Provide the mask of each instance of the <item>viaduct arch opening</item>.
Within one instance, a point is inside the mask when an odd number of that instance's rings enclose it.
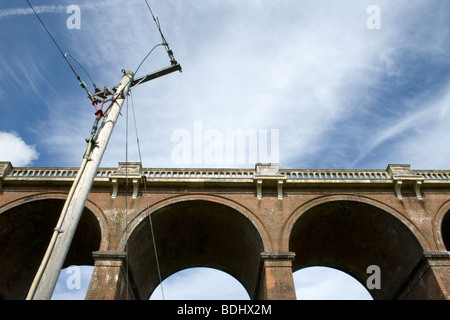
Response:
[[[163,283],[164,299],[169,300],[249,300],[250,298],[247,292],[240,282],[230,275],[222,271],[215,269],[203,267],[195,267],[179,271],[165,279]],[[162,300],[163,296],[160,284],[151,295],[150,300]]]
[[[0,232],[0,242],[2,246],[0,253],[0,296],[6,300],[20,300],[25,298],[44,255],[59,217],[65,201],[61,199],[40,199],[21,204],[0,213],[0,224],[2,228]],[[100,248],[101,235],[100,226],[96,217],[91,211],[85,208],[81,218],[64,264],[63,268],[72,265],[94,265],[92,253]]]
[[[448,211],[444,216],[442,220],[441,227],[441,233],[443,242],[446,250],[449,251],[450,251],[450,211]]]
[[[375,206],[361,202],[340,200],[342,201],[331,201],[319,204],[303,212],[294,223],[289,240],[289,250],[297,253],[293,262],[293,272],[309,266],[322,266],[334,268],[346,272],[365,286],[370,275],[367,270],[370,265],[377,265],[380,269],[380,278],[381,288],[369,290],[374,299],[396,299],[400,293],[405,282],[411,274],[423,255],[423,249],[411,230],[401,221],[389,213]]]
[[[231,275],[241,283],[251,298],[254,296],[258,282],[257,278],[260,265],[260,255],[264,248],[262,239],[258,231],[251,221],[239,211],[227,205],[205,200],[187,200],[170,204],[153,212],[152,217],[156,245],[162,280],[181,270],[194,267],[205,267],[217,269]],[[152,238],[150,222],[146,216],[133,231],[129,238],[128,245],[128,263],[133,279],[136,298],[147,300],[159,284],[159,279]]]
[[[365,286],[359,282],[353,277],[347,273],[333,268],[320,266],[311,266],[298,270],[293,274],[297,300],[373,300],[373,298]]]

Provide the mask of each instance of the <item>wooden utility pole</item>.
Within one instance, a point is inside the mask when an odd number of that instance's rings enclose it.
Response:
[[[129,90],[133,87],[143,83],[176,71],[181,71],[181,67],[174,58],[173,53],[163,35],[158,19],[154,15],[147,1],[145,1],[161,35],[162,43],[156,46],[148,53],[135,72],[139,69],[144,61],[157,46],[161,45],[165,46],[172,66],[139,78],[134,80],[134,73],[130,71],[123,71],[124,75],[112,98],[112,104],[104,115],[102,110],[97,110],[94,124],[82,164],[78,172],[53,233],[49,245],[27,295],[26,300],[46,300],[51,298],[74,235],[85,206],[86,201],[97,173],[99,166]],[[29,5],[62,55],[66,60],[82,86],[88,93],[89,97],[97,109],[97,98],[106,94],[106,87],[105,93],[97,92],[92,95],[88,90],[67,59],[67,55],[61,49],[28,0]],[[104,116],[106,116],[96,136],[98,122]]]
[[[117,89],[113,99],[113,103],[106,115],[97,137],[92,146],[88,146],[83,163],[80,169],[67,199],[57,227],[55,228],[53,237],[27,296],[27,300],[47,300],[51,298],[79,221],[84,210],[86,201],[99,167],[101,161],[120,113],[124,101],[132,82],[134,74],[130,71],[126,71]]]
[[[132,71],[124,71],[124,75],[114,94],[111,105],[99,130],[96,139],[94,129],[91,134],[81,167],[71,188],[46,252],[28,293],[26,300],[47,300],[51,298],[80,219],[85,207],[85,203],[97,173],[99,166],[116,123],[120,114],[121,109],[130,88],[176,71],[182,71],[181,67],[175,60],[171,60],[171,66],[135,79]]]

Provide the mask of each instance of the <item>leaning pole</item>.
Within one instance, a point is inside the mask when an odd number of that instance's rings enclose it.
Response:
[[[65,204],[56,228],[45,255],[32,284],[27,296],[26,300],[49,300],[52,295],[72,241],[74,235],[85,206],[86,201],[99,167],[101,161],[113,131],[134,76],[133,72],[126,71],[117,89],[113,98],[113,103],[106,114],[98,133],[97,137],[94,141],[90,140],[84,159]]]

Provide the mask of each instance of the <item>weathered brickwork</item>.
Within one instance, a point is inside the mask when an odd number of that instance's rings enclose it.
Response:
[[[296,299],[292,273],[304,267],[319,265],[333,267],[348,273],[365,285],[369,275],[366,269],[373,264],[380,267],[382,288],[369,290],[375,299],[450,299],[450,293],[450,171],[416,171],[405,165],[389,165],[386,170],[283,170],[272,164],[259,164],[253,169],[142,169],[139,163],[120,164],[118,168],[101,168],[91,191],[66,260],[66,265],[95,265],[86,299],[148,299],[159,283],[155,251],[158,255],[162,279],[188,267],[202,266],[216,268],[230,274],[240,281],[252,299]],[[43,255],[77,170],[73,168],[14,168],[9,162],[0,163],[0,296],[4,299],[24,299]]]

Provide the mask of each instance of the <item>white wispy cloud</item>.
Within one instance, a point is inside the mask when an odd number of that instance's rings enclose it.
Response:
[[[412,100],[410,103],[414,106],[411,113],[406,113],[397,121],[386,125],[385,128],[375,133],[372,139],[368,141],[366,149],[355,162],[361,161],[375,150],[380,149],[383,145],[387,150],[391,149],[396,151],[391,154],[387,153],[383,158],[392,162],[396,160],[405,163],[409,163],[414,167],[418,169],[448,169],[449,165],[448,160],[450,156],[447,146],[450,142],[450,138],[446,124],[450,119],[450,115],[448,111],[450,104],[450,93],[449,95],[450,81],[441,88],[441,89]]]
[[[373,299],[367,289],[353,278],[345,273],[335,269],[323,267],[312,267],[308,268],[302,269],[294,273],[294,279],[296,290],[297,300],[371,300]]]
[[[435,30],[442,26],[442,13],[432,26],[422,26],[414,38],[409,31],[428,17],[405,19],[424,11],[429,2],[399,3],[381,2],[382,30],[368,30],[366,24],[368,2],[343,1],[338,3],[320,2],[313,6],[297,1],[266,3],[256,1],[212,3],[208,5],[194,0],[188,4],[174,1],[165,6],[157,7],[165,34],[183,68],[183,72],[152,81],[135,90],[134,98],[145,166],[174,166],[170,157],[173,144],[170,140],[172,132],[180,127],[191,131],[195,120],[201,120],[207,127],[220,130],[233,129],[280,129],[280,161],[282,166],[314,166],[313,156],[331,151],[333,161],[322,158],[322,164],[341,166],[344,160],[349,165],[357,164],[391,136],[410,124],[413,118],[395,123],[372,107],[382,102],[379,98],[389,85],[409,81],[407,55],[419,54],[436,59],[443,57],[446,31],[434,32],[431,41],[422,29]],[[72,54],[90,71],[98,85],[116,85],[120,79],[120,69],[134,69],[152,46],[160,42],[159,35],[144,2],[133,1],[125,8],[117,1],[97,4],[109,7],[103,16],[98,16],[94,10],[82,10],[81,32],[58,30],[65,49]],[[81,124],[79,112],[65,112],[65,122],[49,122],[49,136],[59,135],[60,139],[46,145],[70,154],[72,140],[82,141],[92,125],[86,116]],[[124,122],[120,120],[103,161],[103,165],[114,166],[124,155]],[[146,73],[167,65],[169,60],[161,47],[153,53],[141,68],[140,73]],[[66,122],[76,122],[87,131],[84,135],[63,134]],[[374,136],[374,130],[366,127],[368,119],[378,117],[387,124],[387,128],[379,127],[380,134]],[[101,30],[107,24],[108,32],[100,35],[89,30]],[[90,3],[79,3],[81,8],[89,9]],[[71,104],[83,104],[78,100],[73,100]],[[421,110],[411,111],[419,117]],[[352,159],[347,156],[351,153],[358,154]],[[343,122],[349,127],[339,127]]]
[[[161,285],[157,287],[150,298],[150,300],[162,300],[163,296],[162,292],[164,292],[164,299],[169,300],[249,300],[248,294],[239,282],[231,276],[219,270],[208,268],[190,268],[174,274],[163,282],[163,291],[161,291]]]
[[[173,18],[175,24],[166,23],[166,33],[179,36],[168,38],[184,70],[181,75],[171,76],[170,80],[157,80],[138,92],[141,96],[135,98],[140,120],[150,125],[140,126],[144,137],[158,136],[154,139],[142,138],[141,142],[148,146],[145,150],[165,151],[164,162],[171,164],[169,143],[172,130],[179,128],[191,129],[195,120],[201,120],[213,128],[222,130],[237,128],[272,128],[281,130],[282,153],[280,161],[292,162],[311,155],[317,147],[324,132],[336,121],[351,111],[344,99],[361,86],[358,81],[371,63],[371,55],[362,48],[374,40],[369,36],[365,38],[365,8],[361,6],[361,11],[347,10],[353,6],[349,4],[340,7],[332,4],[325,13],[319,8],[298,6],[291,2],[280,8],[274,5],[264,6],[257,2],[247,2],[230,5],[217,5],[201,6],[195,1],[190,13]],[[116,47],[117,42],[107,42],[91,55],[90,63],[102,64],[105,60],[110,63],[135,65],[148,49],[152,40],[147,34],[152,32],[152,22],[145,11],[144,16],[134,15],[137,21],[148,22],[141,27],[138,23],[133,27],[132,37],[126,36],[119,26],[109,26],[117,32],[114,38],[122,40],[119,51]],[[155,163],[155,153],[144,152],[148,163]],[[117,158],[119,154],[110,149],[104,161]],[[208,18],[223,8],[223,18],[216,20]],[[116,135],[111,144],[123,146],[124,142],[119,142],[120,136]],[[160,127],[156,119],[162,119],[166,125]],[[157,97],[151,91],[156,87]],[[192,15],[196,15],[196,20],[191,22]],[[334,26],[344,24],[343,29]],[[113,79],[109,75],[102,78]],[[295,13],[301,14],[301,20]]]
[[[36,145],[28,145],[17,133],[11,132],[4,132],[0,131],[0,160],[5,161],[10,161],[15,166],[24,166],[31,165],[34,160],[38,159],[39,154],[36,150]]]
[[[33,10],[29,7],[24,7],[26,8],[21,7],[23,8],[15,8],[1,9],[0,12],[0,19],[7,17],[34,14]],[[64,11],[65,12],[67,8],[67,6],[61,5],[40,5],[33,7],[38,14],[45,13],[59,13]]]

